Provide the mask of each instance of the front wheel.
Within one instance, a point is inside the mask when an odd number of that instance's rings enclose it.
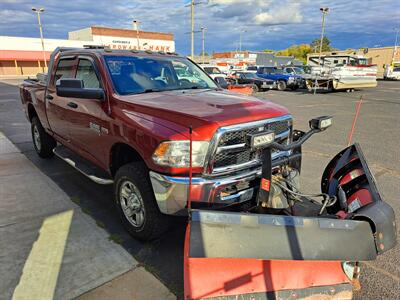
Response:
[[[124,226],[132,236],[141,240],[152,240],[158,237],[168,229],[171,222],[171,217],[163,214],[159,211],[150,182],[147,167],[141,162],[133,162],[123,166],[117,171],[114,182],[115,200],[118,212],[122,220]]]
[[[253,91],[255,93],[259,92],[260,88],[259,90],[259,87],[255,84],[252,85]]]
[[[32,121],[31,122],[31,130],[32,138],[35,150],[40,157],[43,158],[48,158],[53,156],[54,155],[53,150],[56,146],[56,142],[54,138],[47,133],[46,132],[41,124],[39,119],[37,118],[39,117],[33,117]]]
[[[286,88],[287,86],[285,81],[279,81],[277,85],[277,89],[280,91],[282,91],[286,90]]]

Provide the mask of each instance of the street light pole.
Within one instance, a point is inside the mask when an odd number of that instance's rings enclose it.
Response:
[[[202,61],[204,65],[205,62],[205,31],[208,29],[205,27],[201,27],[202,37]]]
[[[325,17],[327,13],[328,15],[329,9],[328,7],[321,7],[320,10],[322,13],[322,20],[321,37],[320,42],[318,64],[320,72],[322,72],[321,67],[321,63],[322,49],[323,41],[325,26]],[[316,94],[317,82],[317,74],[316,76],[314,86],[314,94]]]
[[[320,43],[319,56],[319,60],[318,61],[320,67],[320,62],[322,54],[322,49],[323,41],[325,26],[325,17],[328,12],[329,12],[329,8],[327,7],[321,7],[320,10],[322,13],[322,23],[321,38]]]
[[[44,12],[44,8],[37,9],[34,7],[32,7],[32,11],[36,13],[37,14],[38,22],[40,33],[41,42],[42,46],[43,57],[45,66],[45,69],[47,69],[47,63],[45,50],[44,43],[43,33],[41,21],[40,16],[40,14]]]
[[[137,47],[137,51],[138,50],[140,49],[139,36],[139,28],[140,22],[136,20],[133,21],[134,27],[136,30]]]

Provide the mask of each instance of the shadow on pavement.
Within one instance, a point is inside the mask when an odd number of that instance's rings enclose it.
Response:
[[[160,239],[145,243],[134,239],[126,232],[121,223],[114,205],[114,198],[112,186],[104,186],[96,184],[56,157],[46,160],[39,158],[34,150],[30,135],[29,123],[26,119],[21,106],[17,87],[0,83],[0,129],[29,160],[60,187],[70,198],[73,202],[80,206],[83,212],[90,215],[96,222],[98,226],[104,228],[109,234],[111,240],[119,244],[134,257],[142,265],[162,281],[179,298],[183,298],[183,252],[186,218],[176,218],[176,224]]]

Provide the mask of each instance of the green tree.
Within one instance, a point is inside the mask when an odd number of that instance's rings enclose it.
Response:
[[[293,45],[288,48],[277,52],[276,55],[285,56],[293,56],[304,63],[306,63],[307,59],[307,54],[311,52],[312,52],[310,45],[306,44],[301,44],[299,45]]]
[[[322,41],[322,50],[323,52],[328,51],[332,51],[333,49],[330,44],[331,44],[331,41],[325,36]],[[311,42],[310,46],[312,50],[312,52],[319,52],[320,46],[320,38],[316,38]]]
[[[275,50],[268,49],[264,49],[263,52],[271,53],[275,53]]]

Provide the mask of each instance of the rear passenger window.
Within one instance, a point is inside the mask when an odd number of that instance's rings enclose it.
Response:
[[[98,79],[94,68],[92,62],[86,59],[80,59],[78,64],[76,76],[76,79],[80,79],[83,80],[84,86],[84,88],[100,88],[100,83]]]
[[[73,78],[73,71],[74,59],[60,59],[58,63],[55,75],[55,81],[59,80],[61,78]]]

